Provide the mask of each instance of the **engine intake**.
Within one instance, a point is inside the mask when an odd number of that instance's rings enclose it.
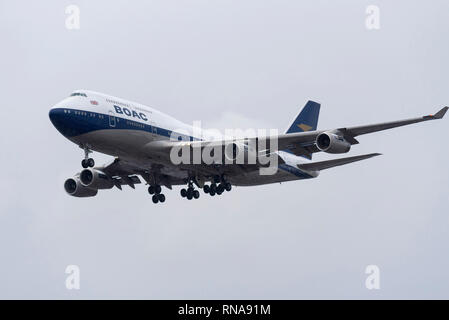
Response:
[[[101,171],[95,169],[89,168],[88,168],[81,171],[80,176],[80,181],[83,186],[95,189],[111,189],[114,185],[113,181],[106,174]]]
[[[96,196],[99,190],[95,189],[89,188],[82,185],[80,181],[77,177],[73,178],[69,178],[65,181],[64,186],[65,191],[70,195],[76,197],[89,197]]]
[[[350,149],[352,145],[348,142],[341,136],[331,132],[323,132],[317,136],[316,140],[316,144],[319,150],[329,153],[337,154],[342,153],[347,153]]]

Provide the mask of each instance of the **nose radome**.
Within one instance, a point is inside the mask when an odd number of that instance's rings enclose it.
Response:
[[[52,122],[53,123],[57,113],[55,108],[51,108],[49,112],[49,117]]]
[[[49,111],[49,116],[50,120],[54,126],[59,132],[65,136],[67,136],[70,132],[70,119],[68,118],[68,114],[66,114],[62,108],[54,107]]]
[[[61,109],[53,107],[53,108],[50,109],[49,113],[49,117],[52,123],[56,126],[56,124],[60,118],[61,118],[63,113]]]

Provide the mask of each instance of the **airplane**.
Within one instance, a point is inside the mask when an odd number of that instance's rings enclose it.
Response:
[[[379,152],[324,161],[312,162],[312,154],[320,152],[335,154],[349,153],[351,146],[359,143],[356,137],[365,134],[425,121],[443,118],[448,109],[447,105],[433,115],[369,125],[337,128],[328,130],[317,130],[320,107],[319,103],[309,100],[284,134],[275,135],[276,145],[253,151],[257,154],[274,156],[277,164],[274,174],[260,174],[260,169],[266,165],[259,163],[237,163],[229,161],[207,163],[201,159],[199,163],[174,163],[170,155],[174,147],[198,148],[204,150],[209,145],[218,142],[204,140],[193,127],[155,109],[141,104],[116,97],[88,90],[76,90],[71,95],[52,107],[49,112],[49,117],[52,123],[61,134],[84,150],[84,157],[81,162],[83,170],[64,181],[64,189],[70,195],[76,197],[89,197],[96,196],[99,190],[117,188],[121,190],[123,185],[127,185],[134,189],[136,184],[142,183],[140,177],[144,179],[154,203],[164,203],[165,199],[162,187],[172,190],[173,186],[186,185],[180,191],[182,197],[191,200],[200,198],[199,188],[211,196],[220,195],[236,186],[251,186],[314,178],[323,170],[378,156]],[[258,136],[241,139],[226,137],[218,144],[223,152],[220,157],[235,160],[238,154],[248,154],[252,143],[259,140]],[[94,151],[115,157],[111,163],[101,166],[95,166],[95,160],[88,155]]]

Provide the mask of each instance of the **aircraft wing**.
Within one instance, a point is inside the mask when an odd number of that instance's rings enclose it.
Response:
[[[298,166],[299,169],[301,169],[309,171],[318,171],[330,168],[347,164],[358,161],[364,160],[373,157],[381,155],[380,153],[372,153],[370,154],[361,155],[343,158],[324,161],[308,163],[300,164]]]
[[[274,152],[280,150],[287,150],[299,156],[304,156],[310,158],[313,153],[321,151],[317,147],[315,142],[318,135],[324,132],[331,132],[341,136],[352,145],[360,143],[355,138],[357,136],[370,133],[421,122],[443,118],[449,107],[444,107],[435,114],[408,119],[360,126],[348,127],[326,130],[320,130],[282,134],[270,138],[277,138],[278,142],[276,148],[272,148],[267,141],[267,150],[260,150],[265,153],[268,152]],[[253,140],[259,138],[250,138],[243,140],[204,141],[174,142],[165,142],[165,147],[170,148],[176,145],[187,145],[201,148],[205,146],[220,145],[224,146],[233,142],[239,142],[243,144],[249,144]]]
[[[396,121],[380,123],[368,125],[349,127],[335,129],[296,133],[279,135],[278,140],[278,149],[282,150],[286,149],[291,151],[297,155],[309,155],[315,152],[321,151],[315,146],[315,140],[320,133],[327,132],[332,132],[343,136],[351,145],[360,143],[354,138],[360,135],[366,134],[421,122],[443,118],[449,108],[446,106],[440,110],[434,115],[428,115],[420,117]]]
[[[446,106],[440,110],[434,115],[428,115],[420,117],[402,120],[389,122],[381,123],[370,125],[351,127],[347,128],[339,129],[340,130],[351,137],[355,137],[359,135],[380,131],[411,124],[425,121],[439,119],[443,118],[445,114],[449,108]]]

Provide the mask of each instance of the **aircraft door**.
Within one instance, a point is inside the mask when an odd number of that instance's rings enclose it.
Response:
[[[157,135],[157,127],[156,127],[154,122],[152,122],[151,125],[152,136],[154,139]]]
[[[109,111],[109,123],[110,127],[115,127],[116,125],[116,121],[113,111]]]

